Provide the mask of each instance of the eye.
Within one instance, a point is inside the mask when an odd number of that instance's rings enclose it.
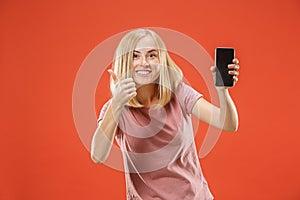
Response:
[[[133,59],[135,59],[139,58],[139,55],[135,53],[133,55]]]
[[[154,59],[152,58],[157,58],[157,53],[150,53],[149,56],[149,58]]]

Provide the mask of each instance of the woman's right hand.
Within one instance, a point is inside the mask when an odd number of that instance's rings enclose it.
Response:
[[[110,69],[108,71],[113,79],[116,86],[115,85],[115,89],[113,93],[112,102],[114,105],[114,107],[118,107],[121,108],[129,102],[133,97],[137,95],[135,83],[132,78],[128,78],[120,80],[119,79],[115,72]]]
[[[132,78],[129,78],[120,80],[116,74],[112,70],[108,70],[113,80],[116,85],[110,105],[108,107],[104,116],[99,123],[99,125],[96,130],[93,137],[91,148],[91,154],[92,160],[96,163],[103,163],[107,158],[111,150],[114,138],[116,134],[118,125],[119,119],[122,113],[122,109],[130,100],[133,97],[137,94],[135,84]]]

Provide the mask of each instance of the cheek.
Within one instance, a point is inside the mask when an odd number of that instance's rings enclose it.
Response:
[[[159,59],[158,58],[154,58],[156,59],[149,60],[149,63],[158,64],[159,63]]]
[[[153,70],[154,74],[153,72],[153,75],[156,79],[160,74],[160,69],[161,71],[160,66],[159,64],[156,64]]]
[[[138,61],[134,60],[132,63],[132,68],[136,68],[138,65]]]
[[[158,62],[158,64],[156,64],[156,69],[159,73],[161,69],[161,66]]]
[[[155,60],[151,61],[150,60],[149,64],[152,68],[153,69],[156,71],[159,71],[160,70],[160,66],[158,65],[160,65],[159,61]]]

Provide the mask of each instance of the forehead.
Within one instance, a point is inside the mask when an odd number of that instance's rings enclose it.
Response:
[[[144,37],[138,41],[137,46],[136,44],[135,50],[140,51],[153,49],[157,49],[157,47],[153,39],[151,38],[153,37],[147,36]]]

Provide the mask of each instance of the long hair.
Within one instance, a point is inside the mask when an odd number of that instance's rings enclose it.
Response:
[[[136,46],[140,39],[149,36],[153,39],[157,48],[159,61],[160,65],[160,74],[158,80],[158,105],[164,106],[171,100],[172,96],[172,91],[174,91],[182,80],[182,71],[175,63],[171,58],[168,53],[165,45],[163,41],[158,34],[153,31],[149,29],[135,29],[135,30],[128,32],[121,40],[116,50],[113,63],[113,69],[117,76],[122,79],[131,77],[132,66],[133,60],[133,53]],[[135,96],[129,102],[129,106],[136,107],[144,107],[138,101]],[[110,83],[111,92],[113,93],[115,88],[115,83],[111,78]]]

